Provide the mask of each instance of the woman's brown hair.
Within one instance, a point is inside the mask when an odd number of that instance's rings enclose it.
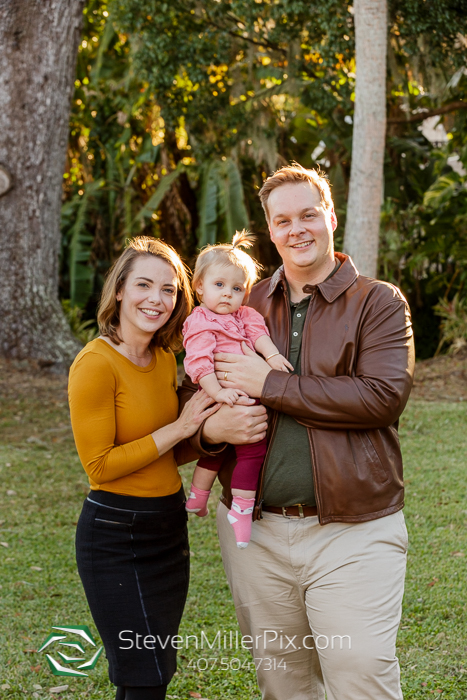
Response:
[[[118,327],[120,323],[120,303],[116,298],[123,287],[132,269],[137,258],[141,256],[154,256],[160,258],[172,266],[177,276],[177,295],[174,309],[167,323],[156,332],[151,340],[150,347],[161,347],[165,350],[179,351],[182,346],[182,327],[185,320],[193,308],[193,302],[189,278],[189,270],[172,247],[160,240],[146,236],[139,236],[128,241],[126,248],[108,272],[100,298],[97,319],[101,335],[108,337],[118,346],[122,341],[118,334]]]

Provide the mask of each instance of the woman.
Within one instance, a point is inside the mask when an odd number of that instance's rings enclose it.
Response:
[[[189,573],[189,554],[183,491],[177,465],[196,457],[189,447],[177,444],[194,434],[202,422],[219,408],[205,392],[199,392],[187,403],[179,418],[176,388],[176,363],[172,350],[180,346],[182,324],[193,306],[189,282],[183,263],[171,247],[153,238],[141,237],[132,240],[110,271],[105,283],[98,312],[100,337],[90,343],[79,353],[70,370],[69,393],[72,426],[78,453],[89,478],[91,491],[84,504],[78,525],[76,541],[78,569],[93,617],[106,649],[110,679],[117,687],[116,700],[158,700],[165,697],[167,685],[176,669],[176,651],[170,642],[177,633],[187,594]]]

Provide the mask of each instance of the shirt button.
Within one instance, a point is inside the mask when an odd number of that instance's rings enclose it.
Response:
[[[298,336],[298,332],[293,332],[293,336],[296,337]]]
[[[300,318],[301,317],[301,313],[297,313],[297,317]]]

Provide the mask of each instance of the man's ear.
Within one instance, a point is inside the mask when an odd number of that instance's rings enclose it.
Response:
[[[332,231],[334,232],[337,227],[338,224],[336,214],[335,215],[334,207],[332,207],[331,212],[331,221]]]

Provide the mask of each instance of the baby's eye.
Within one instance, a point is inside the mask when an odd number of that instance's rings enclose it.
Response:
[[[222,282],[216,282],[215,284],[216,286],[221,287],[223,286]]]
[[[234,286],[234,291],[238,292],[242,292],[243,291],[241,287],[236,286],[235,288]]]

